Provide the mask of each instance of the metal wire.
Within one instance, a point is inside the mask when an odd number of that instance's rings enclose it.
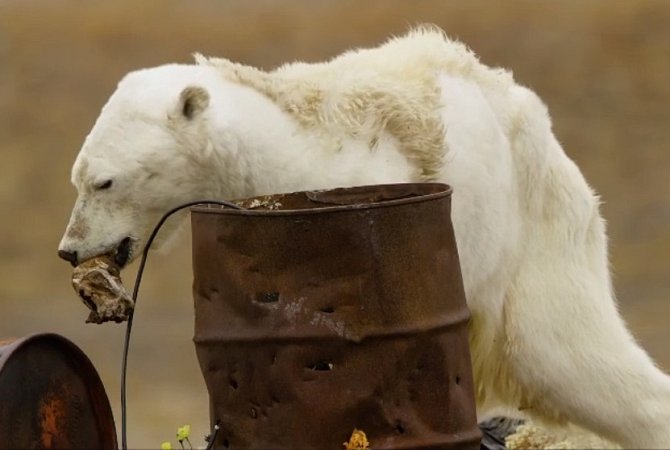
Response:
[[[150,248],[159,231],[169,217],[182,209],[198,205],[215,204],[215,205],[224,206],[234,209],[245,209],[231,202],[216,200],[201,200],[199,201],[189,202],[178,206],[170,210],[163,215],[154,228],[143,250],[142,256],[135,281],[132,297],[134,304],[134,309],[130,312],[126,328],[122,360],[120,397],[121,395],[122,449],[127,450],[127,420],[126,383],[127,365],[131,332],[132,330],[134,311],[137,306],[137,297],[142,278],[143,273]],[[210,448],[218,431],[218,420],[213,431],[210,445],[207,447]]]
[[[209,435],[208,444],[205,449],[206,450],[210,450],[212,449],[220,428],[219,426],[219,422],[218,419],[214,426],[214,430],[212,434]]]

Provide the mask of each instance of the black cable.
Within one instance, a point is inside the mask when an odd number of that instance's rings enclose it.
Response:
[[[126,378],[128,353],[134,313],[137,303],[137,297],[143,273],[150,248],[161,227],[171,215],[185,208],[199,205],[214,204],[240,210],[245,209],[231,202],[211,200],[202,200],[183,204],[170,210],[163,215],[154,228],[144,248],[135,281],[132,297],[134,305],[133,309],[129,314],[125,336],[122,360],[121,387],[121,407],[122,437],[122,449],[127,450],[127,434],[126,411]],[[218,422],[216,423],[213,438],[218,431]]]
[[[219,430],[220,428],[218,419],[214,426],[214,432],[208,436],[208,443],[205,449],[206,450],[210,450],[212,449]]]

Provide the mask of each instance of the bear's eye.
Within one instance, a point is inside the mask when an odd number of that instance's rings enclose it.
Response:
[[[107,180],[95,186],[95,189],[98,190],[104,190],[109,189],[112,185],[112,180]]]

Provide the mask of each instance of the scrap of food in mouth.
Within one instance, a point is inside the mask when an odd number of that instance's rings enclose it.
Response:
[[[83,262],[74,268],[72,278],[73,287],[83,302],[91,311],[86,322],[99,324],[104,322],[113,321],[118,323],[127,320],[134,307],[134,302],[122,283],[120,276],[120,270],[115,260],[115,255],[106,254]]]

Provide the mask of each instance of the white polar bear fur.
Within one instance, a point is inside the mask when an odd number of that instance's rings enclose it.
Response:
[[[222,59],[197,58],[198,65],[168,65],[127,74],[103,109],[73,166],[72,179],[79,195],[59,249],[77,253],[78,262],[111,250],[125,237],[132,237],[132,254],[136,257],[161,213],[181,203],[207,198],[231,199],[281,192],[354,185],[437,180],[454,186],[452,214],[469,308],[472,312],[471,347],[479,415],[497,407],[511,407],[544,421],[576,423],[626,447],[670,448],[670,380],[635,342],[616,310],[608,266],[605,224],[599,213],[599,201],[553,135],[546,107],[533,92],[516,84],[508,72],[483,66],[469,50],[432,28],[420,28],[375,48],[351,51],[322,64],[293,63],[268,73]],[[102,189],[107,179],[113,186]]]

